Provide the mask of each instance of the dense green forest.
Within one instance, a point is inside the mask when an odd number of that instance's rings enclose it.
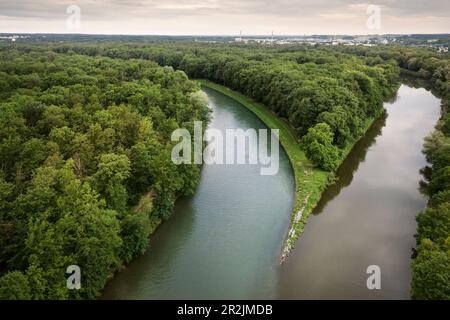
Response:
[[[424,79],[442,100],[442,118],[435,131],[426,141],[424,151],[432,167],[424,170],[426,181],[424,189],[429,195],[429,208],[418,215],[417,254],[413,261],[412,297],[420,299],[450,299],[450,118],[448,111],[450,100],[450,57],[424,49],[396,46],[362,47],[253,46],[193,43],[91,43],[0,46],[1,57],[0,152],[1,163],[0,180],[1,244],[0,269],[4,275],[0,280],[0,297],[55,298],[93,298],[103,286],[108,276],[124,261],[128,261],[145,249],[148,235],[153,226],[169,215],[176,196],[194,191],[200,168],[193,166],[175,167],[170,161],[170,134],[176,127],[189,126],[196,119],[207,120],[208,112],[198,87],[186,77],[207,79],[238,91],[267,106],[277,116],[287,121],[309,159],[324,171],[334,172],[356,140],[364,134],[368,124],[383,113],[383,102],[396,93],[402,73]],[[87,262],[88,286],[72,296],[57,286],[65,279],[63,266]]]
[[[44,299],[95,298],[112,272],[147,248],[149,234],[159,222],[171,214],[175,199],[180,195],[193,193],[199,178],[199,167],[192,165],[174,165],[169,157],[173,144],[170,139],[171,132],[178,127],[193,128],[193,120],[209,121],[209,111],[205,97],[196,84],[188,80],[184,73],[149,61],[112,59],[105,57],[90,57],[72,54],[66,55],[43,49],[20,51],[9,48],[0,51],[1,96],[0,111],[0,248],[0,298]],[[82,271],[83,285],[80,290],[67,290],[65,268],[70,265],[79,265]]]
[[[74,52],[90,55],[103,55],[113,58],[129,59],[136,58],[149,59],[157,62],[163,66],[168,65],[186,72],[190,77],[207,79],[238,91],[268,106],[276,115],[287,120],[303,140],[306,152],[315,163],[327,171],[335,170],[345,155],[343,151],[363,134],[367,121],[377,117],[383,112],[382,104],[385,99],[393,94],[398,87],[398,68],[395,60],[366,60],[355,55],[323,50],[310,50],[278,51],[253,48],[218,45],[175,44],[140,46],[135,45],[113,46],[108,45],[100,46],[67,45],[55,46],[54,51],[63,53]]]

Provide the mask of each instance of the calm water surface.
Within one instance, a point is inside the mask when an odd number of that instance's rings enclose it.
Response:
[[[346,161],[339,170],[339,181],[326,191],[287,262],[280,268],[279,297],[283,298],[310,299],[329,298],[342,299],[409,298],[411,275],[410,266],[412,249],[415,245],[414,235],[416,230],[415,216],[426,206],[426,198],[419,192],[419,182],[422,178],[419,171],[427,164],[424,156],[421,152],[424,138],[431,132],[440,115],[440,100],[424,89],[417,89],[402,85],[394,102],[385,104],[386,116],[377,121],[368,133],[356,146]],[[368,290],[366,283],[368,276],[366,270],[369,265],[378,265],[381,270],[381,290]]]
[[[280,166],[278,174],[271,176],[260,176],[260,165],[203,165],[200,183],[194,196],[183,198],[177,201],[175,211],[169,220],[162,224],[150,240],[150,247],[144,256],[135,260],[107,285],[103,297],[107,299],[167,299],[171,298],[188,299],[218,299],[275,298],[277,257],[289,222],[293,203],[294,182],[290,163],[284,151],[280,148]],[[214,116],[210,127],[220,129],[225,133],[225,129],[242,128],[267,128],[256,116],[234,100],[212,90],[206,89]],[[257,146],[257,141],[249,142]]]
[[[151,238],[147,253],[134,261],[108,284],[102,297],[106,299],[172,299],[322,298],[408,298],[410,283],[410,257],[414,246],[415,216],[427,203],[418,188],[421,177],[419,170],[427,164],[421,152],[424,137],[431,131],[439,116],[439,100],[424,89],[415,89],[402,84],[395,102],[385,104],[387,114],[375,123],[368,133],[356,146],[339,171],[339,182],[327,190],[310,220],[290,257],[283,266],[277,266],[277,257],[288,227],[293,201],[294,184],[291,169],[286,155],[281,148],[280,170],[276,176],[261,176],[257,165],[203,166],[201,180],[195,195],[178,200],[173,216],[159,228]],[[213,112],[211,127],[223,130],[227,128],[266,128],[262,122],[237,102],[212,90],[205,89]],[[368,290],[366,286],[366,267],[377,264],[381,269],[381,290]]]

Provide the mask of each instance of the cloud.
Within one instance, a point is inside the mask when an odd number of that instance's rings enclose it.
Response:
[[[369,4],[363,0],[338,0],[334,1],[324,0],[148,0],[65,0],[61,1],[49,0],[0,0],[0,30],[24,29],[32,24],[49,27],[52,23],[56,25],[67,18],[66,7],[72,3],[81,7],[82,23],[92,29],[124,30],[119,33],[130,33],[148,30],[147,26],[151,25],[155,27],[172,24],[167,33],[173,32],[176,26],[183,29],[181,33],[190,33],[194,30],[206,29],[209,23],[215,26],[209,29],[225,35],[235,23],[240,23],[239,27],[257,31],[260,26],[264,26],[263,20],[270,24],[270,29],[282,29],[286,33],[294,34],[299,31],[314,30],[318,33],[329,30],[333,33],[348,33],[348,30],[363,33],[367,16],[366,9]],[[398,23],[398,30],[404,30],[403,22],[418,21],[423,18],[423,26],[416,25],[417,32],[431,32],[450,32],[450,6],[447,0],[379,0],[369,2],[382,7],[382,18]],[[396,32],[394,26],[387,32]],[[139,30],[139,21],[143,28]],[[95,32],[95,30],[86,30],[86,32]]]

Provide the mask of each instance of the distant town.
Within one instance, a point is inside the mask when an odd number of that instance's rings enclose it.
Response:
[[[269,35],[244,35],[241,33],[236,36],[225,35],[215,36],[198,36],[190,35],[180,36],[158,35],[108,35],[86,34],[14,34],[0,33],[0,42],[57,42],[61,43],[71,41],[79,42],[90,41],[97,41],[102,42],[122,40],[129,41],[144,41],[153,42],[170,40],[179,41],[191,41],[211,43],[224,43],[274,45],[293,45],[297,44],[308,45],[328,45],[332,46],[339,45],[350,46],[361,45],[365,46],[386,45],[394,44],[427,47],[432,48],[441,53],[447,53],[450,45],[450,34],[420,34],[400,35],[396,34],[376,35],[302,35],[294,36],[274,35],[273,33]]]
[[[281,45],[292,44],[321,45],[340,45],[353,46],[358,45],[369,46],[395,44],[423,46],[433,48],[440,52],[448,52],[450,41],[450,34],[441,34],[439,35],[363,35],[351,36],[345,35],[341,36],[335,35],[301,36],[278,37],[272,36],[261,37],[243,36],[235,37],[233,41],[239,43],[250,43],[273,44]]]

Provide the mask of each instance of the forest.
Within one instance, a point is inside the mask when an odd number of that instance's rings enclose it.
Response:
[[[398,88],[399,69],[394,59],[384,60],[365,59],[352,54],[322,50],[296,50],[279,52],[272,49],[261,49],[226,45],[186,44],[169,44],[160,45],[127,45],[121,46],[55,45],[54,50],[61,53],[73,52],[94,56],[99,55],[124,59],[141,58],[155,61],[160,65],[182,70],[191,78],[206,79],[238,91],[270,108],[278,117],[286,119],[304,143],[308,155],[318,166],[328,171],[334,171],[345,155],[343,151],[363,134],[365,125],[383,112],[383,101],[394,94]]]
[[[450,299],[450,118],[448,111],[450,96],[450,61],[447,55],[440,55],[429,50],[398,46],[362,47],[251,46],[196,43],[111,43],[89,43],[1,46],[0,137],[0,274],[0,298],[11,297],[33,299],[95,298],[113,271],[147,249],[148,236],[159,222],[168,217],[178,196],[194,192],[200,170],[198,166],[175,166],[170,161],[170,132],[179,127],[191,127],[194,120],[208,121],[209,115],[204,96],[199,91],[199,86],[189,79],[206,79],[233,89],[267,106],[276,116],[288,122],[309,159],[320,169],[334,173],[353,145],[365,132],[368,125],[383,113],[383,102],[396,94],[402,74],[424,79],[442,100],[442,115],[435,132],[426,139],[424,152],[432,167],[425,168],[423,188],[429,197],[428,208],[418,215],[417,248],[413,262],[412,298],[421,299]],[[65,289],[64,265],[83,264],[88,284],[74,294]]]
[[[95,298],[113,272],[134,257],[143,253],[148,245],[148,236],[159,223],[170,215],[176,198],[194,192],[201,171],[197,165],[174,165],[169,158],[173,143],[170,139],[171,132],[179,127],[192,129],[195,120],[208,122],[209,112],[205,98],[196,84],[188,80],[184,73],[143,60],[124,61],[119,59],[60,54],[44,49],[23,52],[7,49],[0,52],[1,93],[0,114],[0,228],[0,298],[33,299],[58,299]],[[83,287],[79,290],[67,290],[65,268],[70,265],[79,265],[83,271]]]

